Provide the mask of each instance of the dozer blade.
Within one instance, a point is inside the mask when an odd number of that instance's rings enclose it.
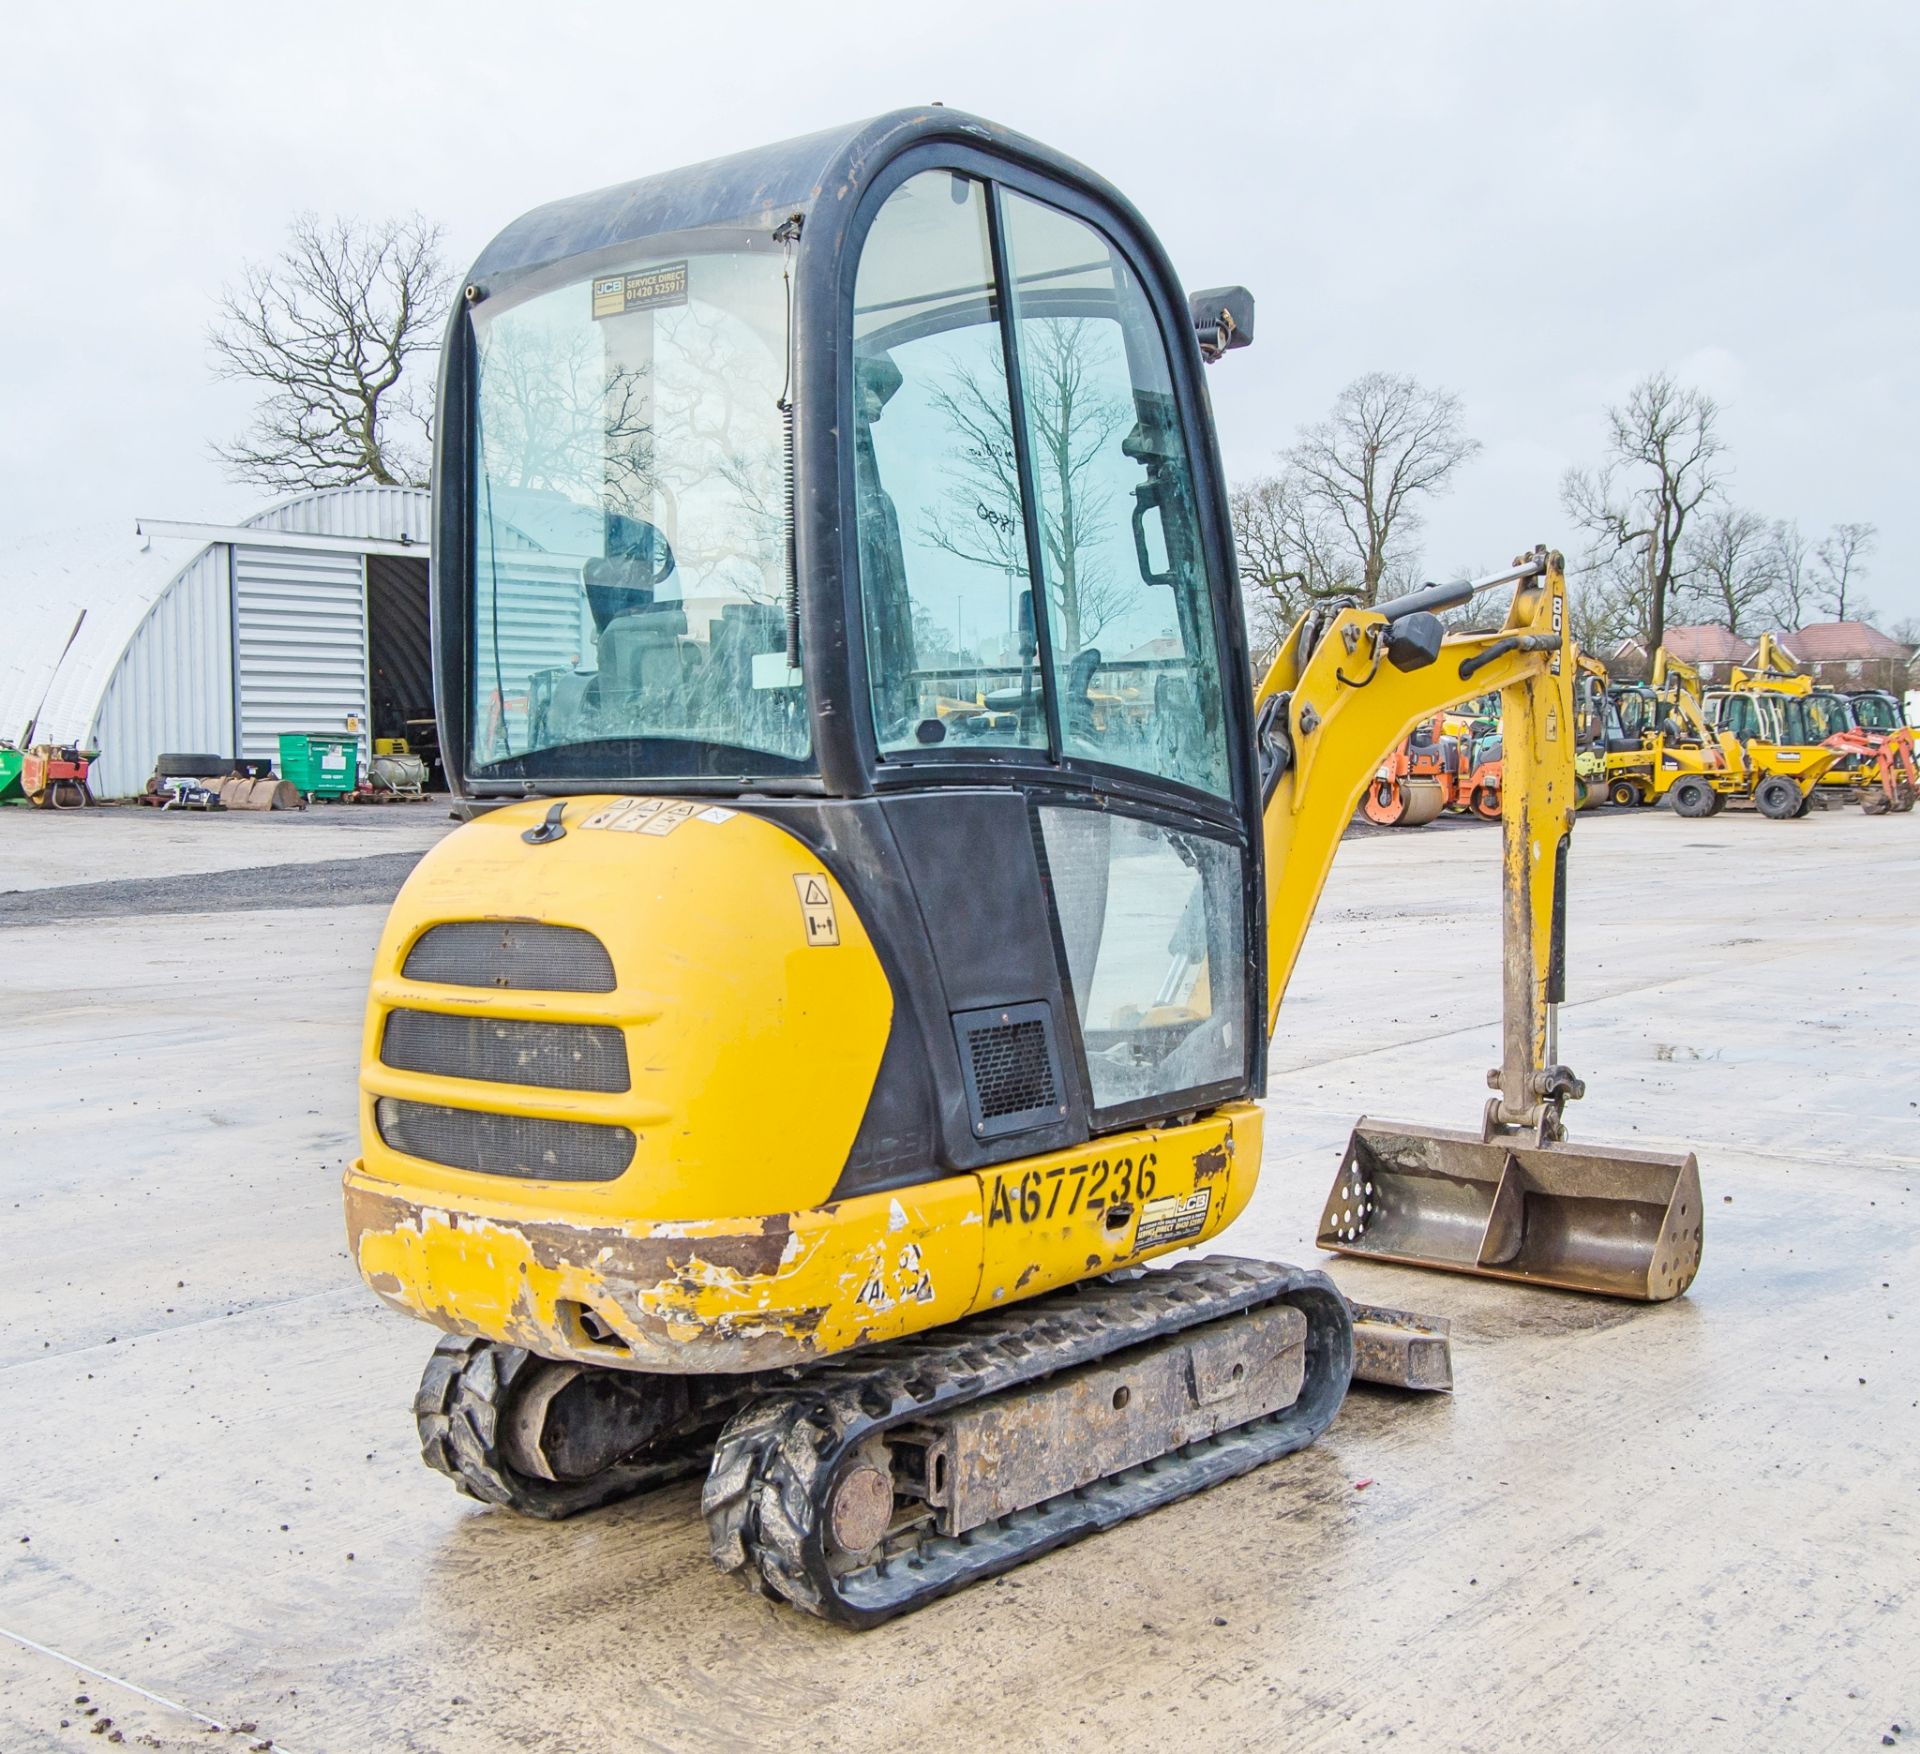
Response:
[[[1407,1311],[1352,1302],[1354,1346],[1353,1380],[1420,1392],[1447,1392],[1453,1388],[1449,1321],[1442,1317],[1417,1315]]]
[[[1482,1139],[1468,1133],[1364,1119],[1355,1127],[1315,1239],[1324,1250],[1352,1256],[1638,1300],[1665,1301],[1687,1290],[1701,1259],[1702,1209],[1695,1157]]]

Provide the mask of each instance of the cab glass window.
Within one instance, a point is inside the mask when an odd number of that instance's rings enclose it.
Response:
[[[1853,704],[1847,697],[1832,693],[1816,693],[1805,698],[1806,714],[1811,741],[1821,741],[1828,737],[1849,732],[1855,728]]]
[[[1773,728],[1772,741],[1790,747],[1806,746],[1820,742],[1827,733],[1818,725],[1814,702],[1808,697],[1775,696],[1770,699],[1770,724]]]
[[[859,559],[875,729],[882,753],[957,746],[1048,747],[998,296],[992,266],[985,185],[945,170],[910,177],[883,204],[866,239],[855,286],[853,442]]]
[[[1892,732],[1904,723],[1892,695],[1869,694],[1856,697],[1854,703],[1857,720],[1862,728],[1878,732]]]
[[[1003,197],[1026,440],[1039,494],[1048,642],[1065,754],[1142,771],[1217,795],[1231,790],[1218,649],[1186,449],[1175,405],[1169,362],[1146,296],[1123,260],[1097,231],[1056,209],[1007,191]]]
[[[1112,1111],[1239,1078],[1245,1072],[1247,991],[1240,851],[1227,843],[1105,811],[1047,806],[1038,811],[1061,941],[1081,1034],[1094,1109]]]
[[[781,399],[785,371],[786,306],[782,251],[766,234],[721,231],[682,235],[673,246],[519,300],[486,300],[475,307],[471,751],[476,766],[583,775],[783,774],[810,766],[810,729],[801,677],[787,662]]]
[[[1762,735],[1753,697],[1738,695],[1720,696],[1718,702],[1719,710],[1714,720],[1718,727],[1729,732],[1742,741]]]

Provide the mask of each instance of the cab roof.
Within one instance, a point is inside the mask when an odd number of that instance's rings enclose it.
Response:
[[[810,212],[825,200],[849,210],[871,174],[903,150],[927,141],[947,140],[999,152],[1088,184],[1129,215],[1132,207],[1104,178],[1036,141],[978,116],[936,105],[898,111],[543,204],[508,225],[484,248],[468,276],[475,284],[499,284],[557,262],[614,248],[659,235],[710,226],[773,227],[796,210]]]

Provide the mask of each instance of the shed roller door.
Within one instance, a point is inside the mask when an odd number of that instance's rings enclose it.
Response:
[[[368,711],[367,636],[363,560],[360,555],[235,546],[233,563],[238,741],[243,757],[277,759],[281,732],[345,731],[351,722],[361,734],[363,759]]]

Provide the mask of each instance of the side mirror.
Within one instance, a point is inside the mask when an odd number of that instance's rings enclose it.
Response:
[[[1397,618],[1388,624],[1386,638],[1386,658],[1396,669],[1408,672],[1429,666],[1437,661],[1445,635],[1444,626],[1435,614],[1417,611]]]
[[[1228,351],[1250,345],[1254,337],[1254,296],[1244,287],[1230,286],[1193,293],[1189,298],[1190,313],[1203,358],[1209,363]]]

